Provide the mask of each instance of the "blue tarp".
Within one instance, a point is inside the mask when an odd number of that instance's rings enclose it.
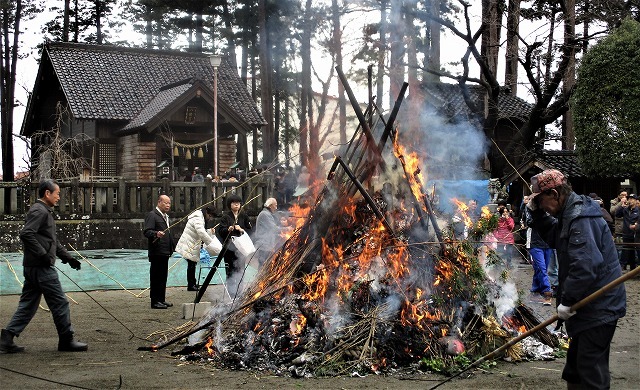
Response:
[[[65,292],[88,290],[121,289],[144,289],[149,287],[149,264],[146,250],[109,249],[111,250],[89,250],[80,252],[95,268],[81,258],[82,268],[79,272],[72,269],[58,260],[55,265],[69,277],[59,273],[59,278]],[[22,288],[20,283],[24,282],[22,263],[22,253],[0,253],[0,295],[19,294]],[[169,259],[169,269],[167,287],[186,286],[186,261],[177,253]],[[220,265],[210,284],[219,284],[225,280],[224,264]],[[254,268],[248,267],[245,277],[251,281],[257,272]],[[210,269],[203,268],[201,277],[202,281]],[[76,258],[80,257],[76,254],[72,254]]]
[[[427,192],[431,193],[435,184],[436,194],[439,202],[433,206],[446,213],[452,213],[457,209],[450,199],[455,198],[466,203],[468,200],[475,199],[478,203],[478,207],[488,204],[490,197],[488,190],[488,180],[433,180],[428,182],[427,187]]]

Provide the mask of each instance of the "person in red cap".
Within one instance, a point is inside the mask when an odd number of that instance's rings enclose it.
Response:
[[[559,285],[557,299],[557,316],[566,322],[566,330],[571,339],[562,376],[567,383],[568,389],[608,389],[610,385],[609,356],[611,343],[618,319],[626,315],[626,291],[622,283],[576,311],[571,311],[571,306],[621,276],[622,272],[610,230],[602,216],[599,204],[589,197],[576,194],[560,171],[552,169],[531,177],[532,194],[527,205],[532,215],[532,226],[538,230],[551,247],[557,250],[559,266]]]

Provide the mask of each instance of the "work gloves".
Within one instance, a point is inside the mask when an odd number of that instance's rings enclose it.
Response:
[[[575,311],[571,311],[571,308],[567,306],[560,304],[557,308],[557,314],[559,318],[566,321],[567,320],[571,317],[577,313]]]
[[[69,258],[71,259],[64,260],[63,263],[69,264],[71,268],[78,270],[82,269],[81,268],[81,264],[80,261],[73,258]]]

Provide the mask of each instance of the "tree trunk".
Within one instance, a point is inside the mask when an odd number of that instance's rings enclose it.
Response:
[[[301,85],[300,108],[300,124],[299,128],[300,138],[300,149],[299,153],[300,157],[300,164],[304,166],[308,165],[309,151],[308,147],[309,137],[309,127],[311,123],[309,119],[309,107],[311,107],[310,99],[312,95],[311,78],[311,66],[310,29],[304,26],[301,36],[301,44],[300,53],[302,64],[300,85]],[[310,0],[307,0],[307,7],[305,10],[305,21],[309,8]]]
[[[146,24],[145,26],[146,46],[147,49],[153,49],[153,33],[152,12],[153,12],[151,7],[145,4],[144,9],[144,16]]]
[[[98,0],[96,1],[95,2],[95,13],[96,35],[96,40],[98,45],[101,45],[103,43],[102,26],[101,28],[102,20],[102,16],[103,12],[102,5],[102,1]]]
[[[418,78],[418,66],[417,51],[414,30],[414,17],[410,12],[405,15],[405,20],[406,38],[408,42],[407,47],[407,61],[408,69],[407,73],[408,77],[409,93],[411,97],[408,101],[410,112],[419,113],[423,105],[422,99],[418,98],[422,95],[417,91],[420,91],[420,81]],[[417,134],[420,128],[421,122],[419,115],[415,115],[408,119],[408,128],[411,134]],[[393,107],[400,91],[391,97],[392,101],[390,108]]]
[[[78,43],[79,41],[79,13],[79,9],[78,0],[74,0],[74,25],[73,23],[74,37],[73,42]]]
[[[551,80],[551,71],[553,54],[553,46],[555,42],[553,35],[555,30],[556,10],[554,7],[551,12],[550,18],[550,26],[549,31],[550,31],[548,39],[548,43],[544,61],[545,65],[545,73],[544,80]]]
[[[399,93],[401,86],[404,81],[404,68],[405,48],[404,39],[405,35],[402,8],[402,0],[391,0],[390,21],[391,25],[395,27],[390,30],[390,50],[389,73],[389,80],[390,84],[389,93],[389,107],[393,107],[395,100]]]
[[[13,119],[17,62],[18,56],[20,23],[23,9],[21,0],[16,0],[15,7],[15,14],[11,16],[7,7],[2,7],[2,18],[3,22],[2,29],[2,42],[0,45],[0,77],[1,113],[0,117],[1,127],[0,141],[2,149],[2,163],[3,181],[14,181],[13,123]],[[9,42],[10,37],[13,37],[13,42]],[[5,202],[11,201],[7,196]],[[13,17],[13,25],[10,24]]]
[[[198,11],[195,16],[195,39],[194,46],[193,50],[198,53],[202,53],[203,47],[203,31],[204,27],[202,11]]]
[[[509,0],[507,19],[507,41],[505,69],[505,78],[504,85],[509,88],[511,94],[515,96],[517,95],[518,76],[518,70],[519,30],[520,10],[521,0]]]
[[[575,0],[565,0],[566,10],[564,21],[564,44],[571,48],[570,53],[570,61],[566,72],[563,78],[563,94],[569,95],[574,87],[576,74],[575,69],[576,42],[575,41]],[[575,146],[575,137],[573,116],[571,106],[563,115],[562,128],[562,150],[574,150]]]
[[[342,34],[340,16],[340,7],[337,0],[332,0],[333,37],[333,49],[335,53],[336,62],[336,66],[342,67],[343,63],[342,44]],[[338,99],[339,121],[339,125],[340,143],[343,144],[347,142],[346,125],[346,101],[344,87],[342,83],[338,82]]]
[[[497,75],[497,69],[500,39],[502,14],[499,8],[499,0],[482,0],[482,19],[484,26],[484,30],[482,36],[481,55],[483,58],[492,74]],[[485,75],[481,72],[480,79],[486,81]]]
[[[63,27],[62,39],[64,43],[69,41],[69,30],[70,4],[70,0],[65,0],[64,3]]]
[[[388,26],[387,15],[388,0],[380,0],[380,22],[379,37],[380,35],[379,43],[377,61],[376,84],[376,105],[382,109],[382,102],[384,90],[385,61],[385,57],[387,52],[387,30]]]
[[[229,10],[228,1],[223,1],[223,12],[222,16],[224,21],[226,31],[227,45],[227,49],[229,54],[230,52],[229,61],[234,69],[237,69],[237,63],[235,55],[236,50],[236,46],[234,32],[232,16]]]
[[[274,129],[273,112],[273,106],[271,57],[270,44],[266,27],[266,0],[259,0],[259,22],[260,36],[259,40],[260,52],[260,91],[262,112],[267,124],[263,129],[263,162],[270,163],[275,160],[277,154],[274,149],[273,140]]]
[[[425,68],[439,71],[441,66],[440,57],[441,59],[441,49],[440,45],[441,37],[441,25],[432,18],[429,18],[426,27],[426,33],[428,42],[425,45],[424,57],[426,60]],[[430,4],[428,12],[435,17],[439,17],[441,0],[428,0]],[[429,82],[438,82],[440,79],[438,75],[429,72],[425,72],[423,78]]]

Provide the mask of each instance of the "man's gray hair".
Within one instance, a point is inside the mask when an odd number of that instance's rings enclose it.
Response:
[[[273,205],[277,204],[277,200],[274,198],[269,198],[265,201],[264,206],[264,207],[268,207],[267,208]]]

